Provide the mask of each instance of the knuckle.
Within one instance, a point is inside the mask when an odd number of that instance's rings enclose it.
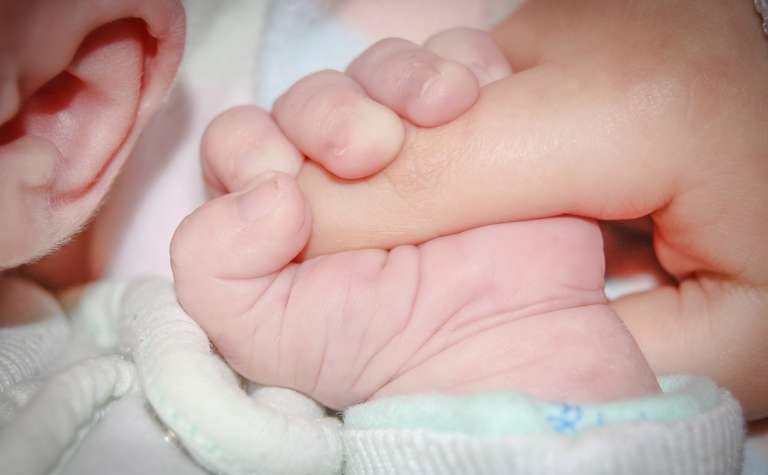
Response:
[[[409,41],[399,38],[386,38],[376,42],[359,57],[359,65],[376,63],[387,59],[390,55],[399,51],[411,49],[415,48],[415,45]]]
[[[203,161],[203,171],[208,184],[221,191],[231,190],[237,187],[240,180],[241,165],[238,161],[240,157],[250,151],[257,151],[274,138],[274,134],[279,132],[269,115],[262,109],[251,106],[241,106],[226,111],[215,118],[204,132],[201,144],[201,153]]]
[[[323,155],[339,153],[349,142],[355,105],[362,99],[356,92],[343,88],[335,88],[313,96],[307,101],[307,118],[319,126],[312,131],[315,152]]]
[[[273,107],[279,122],[285,122],[287,118],[294,117],[301,117],[303,109],[312,98],[320,93],[329,85],[337,81],[343,74],[337,71],[331,70],[322,70],[304,77],[299,80],[277,99]]]

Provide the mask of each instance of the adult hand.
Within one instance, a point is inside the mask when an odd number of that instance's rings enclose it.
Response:
[[[600,0],[567,3],[543,0],[530,2],[496,28],[495,35],[517,74],[487,86],[472,109],[453,123],[437,129],[409,129],[402,153],[381,175],[347,187],[317,167],[306,165],[298,179],[314,206],[315,224],[309,255],[356,247],[393,246],[494,222],[567,214],[611,220],[650,216],[654,222],[653,243],[658,263],[677,280],[673,285],[618,300],[613,305],[629,327],[657,373],[685,372],[707,374],[736,394],[751,419],[768,415],[768,304],[768,212],[768,107],[768,44],[750,1],[695,1],[643,2]]]

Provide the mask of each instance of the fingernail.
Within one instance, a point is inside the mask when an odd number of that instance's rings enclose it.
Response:
[[[421,79],[421,83],[419,88],[418,97],[421,99],[430,98],[431,90],[435,88],[438,83],[443,79],[443,75],[439,71],[435,70],[429,72],[425,78]]]
[[[281,189],[279,177],[276,173],[271,172],[267,172],[260,175],[254,180],[256,183],[254,187],[240,195],[237,199],[237,204],[240,217],[245,221],[257,221],[273,213],[278,205],[281,194]]]
[[[490,65],[486,64],[480,64],[478,63],[470,65],[471,68],[477,77],[481,87],[505,78],[511,75],[513,71],[509,65],[505,63],[499,62]]]

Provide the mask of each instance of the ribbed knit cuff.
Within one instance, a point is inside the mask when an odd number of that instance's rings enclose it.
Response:
[[[643,475],[652,473],[687,474],[736,475],[740,473],[744,438],[744,422],[739,404],[727,391],[721,390],[718,402],[702,412],[676,421],[647,421],[609,425],[574,435],[543,433],[497,438],[490,438],[433,430],[386,428],[366,429],[359,426],[344,429],[343,438],[345,449],[345,475],[419,475],[436,474],[453,475],[550,474]]]

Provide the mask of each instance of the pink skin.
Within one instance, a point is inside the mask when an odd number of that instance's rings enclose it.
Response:
[[[593,222],[565,217],[488,226],[410,246],[344,252],[293,262],[307,245],[313,231],[311,207],[300,188],[303,153],[338,177],[364,176],[386,166],[403,146],[402,123],[392,121],[381,109],[392,108],[409,121],[428,115],[436,126],[451,120],[472,104],[477,94],[477,78],[469,83],[448,74],[445,94],[426,104],[411,92],[423,85],[423,61],[409,63],[391,52],[393,40],[377,43],[350,67],[349,77],[331,71],[309,76],[293,87],[275,104],[274,121],[264,112],[252,107],[238,107],[214,120],[205,135],[202,148],[206,178],[221,195],[194,212],[179,226],[172,244],[172,264],[180,303],[201,325],[230,364],[244,376],[261,383],[295,388],[336,409],[378,397],[430,391],[469,392],[503,389],[521,390],[543,399],[595,402],[646,395],[659,391],[653,374],[632,338],[603,296],[603,253],[600,232]],[[463,29],[426,43],[443,47],[443,54],[475,67],[467,69],[423,49],[408,56],[450,64],[449,71],[487,71],[490,78],[510,72],[495,61],[486,36]],[[328,141],[344,149],[349,155],[329,153]],[[371,102],[361,91],[378,92],[378,102]],[[379,127],[362,127],[369,116]],[[339,137],[330,131],[345,130]]]
[[[657,392],[656,380],[629,333],[607,304],[602,292],[603,261],[601,236],[595,224],[575,218],[558,218],[488,226],[427,242],[419,246],[401,246],[390,251],[374,250],[351,251],[313,258],[300,264],[290,263],[306,244],[311,230],[311,214],[295,181],[289,175],[268,172],[257,178],[247,191],[226,195],[208,203],[184,221],[173,238],[173,267],[180,302],[206,331],[219,350],[235,369],[253,381],[297,389],[338,410],[375,397],[431,391],[466,392],[515,388],[545,399],[581,402],[636,397]]]
[[[181,57],[184,38],[184,12],[178,0],[110,0],[62,2],[54,0],[19,2],[1,0],[0,5],[0,44],[12,46],[0,51],[0,224],[4,230],[0,237],[0,270],[14,267],[45,255],[68,239],[82,227],[100,204],[146,123],[158,107],[172,80]]]

